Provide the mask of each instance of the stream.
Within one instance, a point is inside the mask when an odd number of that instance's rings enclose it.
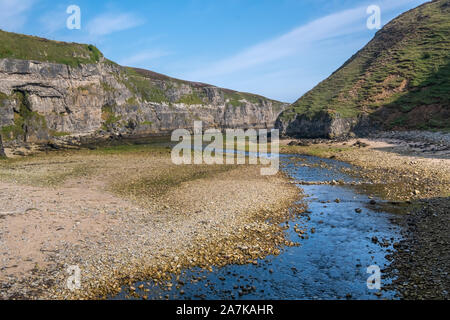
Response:
[[[390,221],[394,214],[380,210],[379,204],[385,202],[375,198],[377,205],[371,204],[368,195],[363,193],[358,186],[344,185],[315,184],[313,185],[299,185],[306,196],[304,200],[308,203],[308,213],[290,222],[290,228],[286,231],[289,240],[301,243],[298,247],[284,248],[279,256],[271,256],[259,261],[258,265],[229,265],[222,268],[216,268],[211,272],[198,269],[186,270],[179,278],[185,284],[180,288],[176,289],[178,281],[173,281],[173,290],[169,291],[157,286],[148,287],[146,282],[136,283],[136,289],[142,284],[151,291],[144,294],[150,299],[182,299],[191,300],[212,299],[261,300],[270,299],[274,300],[363,299],[396,299],[395,291],[368,289],[367,280],[372,274],[367,273],[367,267],[377,265],[382,271],[389,263],[385,256],[392,251],[392,244],[400,239],[400,229]],[[280,155],[281,169],[296,181],[315,182],[337,180],[352,182],[358,181],[342,172],[342,168],[352,168],[348,164],[334,160],[301,155]],[[298,223],[307,226],[308,231],[304,239],[300,239],[293,226]],[[124,291],[112,299],[130,299]],[[392,280],[382,276],[381,287]],[[140,289],[135,292],[144,296]]]

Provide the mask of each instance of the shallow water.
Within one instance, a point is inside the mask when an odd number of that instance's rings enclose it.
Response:
[[[299,247],[285,248],[279,256],[271,256],[259,261],[259,265],[231,265],[209,272],[197,269],[185,271],[180,278],[184,285],[176,290],[178,281],[173,282],[173,290],[168,291],[163,288],[147,285],[147,282],[137,283],[136,288],[143,284],[150,292],[137,291],[137,294],[146,295],[151,299],[266,299],[378,299],[383,298],[394,299],[396,293],[392,291],[381,291],[368,289],[366,282],[368,277],[367,268],[373,265],[379,266],[381,270],[390,263],[385,257],[392,249],[392,244],[400,239],[400,229],[390,222],[392,214],[381,211],[369,203],[369,198],[354,187],[325,185],[302,185],[308,204],[308,212],[296,221],[291,221],[288,236],[292,241],[301,243]],[[325,160],[309,156],[281,155],[280,160],[283,171],[298,181],[320,181],[341,180],[348,182],[356,180],[343,173],[339,169],[350,165],[334,160]],[[293,227],[297,222],[308,227],[307,237],[300,239]],[[384,247],[372,241],[373,236],[389,245]],[[129,297],[122,293],[112,299],[124,299]],[[382,278],[382,286],[390,282],[390,279]],[[356,208],[362,208],[362,213],[354,212]],[[326,164],[321,167],[313,164]],[[377,198],[378,204],[383,202]]]

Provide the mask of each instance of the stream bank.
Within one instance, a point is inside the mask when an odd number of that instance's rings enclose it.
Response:
[[[359,183],[364,183],[345,173],[343,169],[351,169],[349,165],[339,161],[322,159],[310,156],[282,155],[280,159],[283,171],[295,181],[310,182],[310,185],[298,185],[307,195],[308,210],[298,218],[293,219],[285,226],[288,240],[298,242],[299,246],[285,247],[279,256],[269,256],[252,264],[240,265],[230,265],[220,268],[214,268],[212,272],[198,269],[186,270],[163,285],[155,286],[150,280],[133,284],[132,288],[123,287],[122,293],[111,299],[190,299],[335,299],[394,299],[398,297],[396,290],[386,286],[393,281],[388,275],[382,276],[382,290],[370,290],[367,286],[368,273],[367,268],[375,265],[383,269],[387,268],[391,262],[385,257],[393,252],[393,247],[400,239],[400,230],[391,220],[396,219],[396,215],[381,210],[378,204],[384,201],[371,199],[366,195],[357,192]],[[344,183],[333,185],[319,183],[332,180],[338,180]]]

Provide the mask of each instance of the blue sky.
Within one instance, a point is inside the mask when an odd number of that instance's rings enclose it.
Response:
[[[0,0],[0,28],[4,30],[30,34],[57,40],[95,44],[108,58],[121,64],[148,69],[182,79],[204,82],[232,89],[260,94],[281,101],[292,102],[327,77],[370,40],[377,30],[369,30],[365,24],[369,16],[366,11],[368,5],[378,5],[381,9],[381,23],[385,24],[396,16],[425,2],[424,0],[371,0],[367,1],[345,0],[141,0],[119,1],[81,0]],[[81,10],[81,30],[70,30],[66,28],[66,21],[69,16],[66,12],[68,5],[78,5]]]

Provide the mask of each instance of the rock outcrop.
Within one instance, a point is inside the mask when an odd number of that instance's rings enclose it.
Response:
[[[4,151],[2,139],[1,134],[0,136],[0,158],[5,157],[6,157],[6,155]]]
[[[68,136],[107,136],[112,134],[127,136],[163,135],[179,128],[192,129],[194,121],[203,121],[204,129],[213,128],[223,129],[230,128],[273,128],[278,115],[286,108],[287,104],[251,94],[238,92],[205,84],[179,80],[149,71],[119,66],[101,56],[96,63],[79,63],[75,65],[33,60],[25,60],[9,58],[0,59],[0,127],[4,143],[27,142],[38,143]],[[31,41],[42,41],[31,37]]]
[[[337,116],[324,112],[319,112],[311,116],[300,114],[295,115],[294,120],[279,117],[276,122],[275,127],[279,129],[282,135],[297,138],[316,138],[335,139],[333,138],[343,137],[355,134],[363,136],[375,131],[369,117],[360,116],[355,118],[341,118],[338,114]]]

